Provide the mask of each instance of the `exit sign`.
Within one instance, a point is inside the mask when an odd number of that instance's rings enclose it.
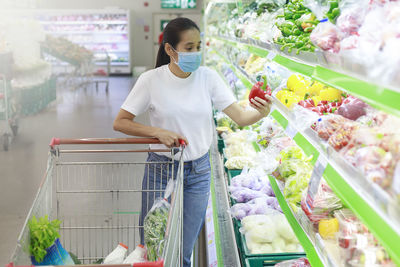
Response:
[[[165,9],[169,8],[174,9],[191,9],[196,8],[196,0],[161,0],[161,8],[165,8]]]

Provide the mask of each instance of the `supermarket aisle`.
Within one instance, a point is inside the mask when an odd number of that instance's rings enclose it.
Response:
[[[131,89],[133,82],[132,78],[120,77],[112,77],[110,81],[110,92],[108,97],[101,87],[97,94],[94,88],[89,88],[86,92],[82,90],[72,91],[59,88],[56,102],[39,114],[22,119],[20,123],[20,132],[8,152],[0,150],[1,179],[0,184],[0,266],[4,266],[13,252],[19,232],[35,196],[46,167],[48,144],[52,136],[73,138],[88,137],[119,137],[124,135],[113,131],[112,124],[121,104]],[[138,117],[140,121],[145,122],[144,118]]]

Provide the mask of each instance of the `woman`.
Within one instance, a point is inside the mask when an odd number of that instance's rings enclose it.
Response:
[[[206,67],[200,67],[201,61],[201,43],[199,27],[188,18],[176,18],[168,23],[164,30],[163,41],[158,52],[156,68],[148,71],[141,75],[124,103],[114,122],[114,129],[133,136],[152,137],[159,139],[162,144],[151,148],[179,146],[179,139],[183,139],[187,145],[184,151],[184,193],[183,256],[184,266],[190,266],[190,258],[196,240],[203,224],[209,195],[211,171],[208,153],[213,138],[212,105],[217,109],[221,110],[240,126],[251,125],[268,115],[272,99],[266,94],[267,101],[258,98],[250,104],[254,110],[244,110],[236,101],[231,91],[216,72]],[[143,178],[143,190],[157,188],[165,190],[167,171],[162,172],[161,167],[150,166],[151,170],[146,169],[146,173],[150,173]],[[156,196],[143,192],[142,197],[142,207],[141,222],[153,203]],[[135,117],[149,110],[150,122],[151,126],[146,126],[135,121]],[[149,153],[147,161],[165,162],[169,159],[166,155],[153,153]],[[163,174],[163,179],[153,177],[153,173]]]

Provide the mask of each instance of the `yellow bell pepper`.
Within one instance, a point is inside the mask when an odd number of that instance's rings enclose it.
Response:
[[[312,99],[316,107],[318,104],[321,100],[322,99],[318,96],[313,96]]]
[[[311,96],[315,96],[319,95],[321,90],[325,89],[326,87],[325,85],[317,81],[314,81],[314,82],[310,88],[310,91],[309,92]]]
[[[302,99],[306,99],[306,95],[310,95],[309,92],[310,88],[309,86],[305,86],[305,87],[298,88],[294,91],[296,95],[300,97]]]
[[[321,90],[319,95],[322,101],[323,100],[332,101],[339,100],[340,102],[341,98],[342,91],[339,90],[331,87],[329,87],[326,89]]]
[[[289,91],[285,91],[287,92],[282,95],[281,96],[280,100],[286,107],[290,108],[293,105],[298,103],[298,102],[302,100],[302,98],[296,95],[293,92]]]
[[[280,100],[282,103],[282,97],[288,95],[290,91],[286,90],[282,90],[278,92],[277,92],[276,96],[278,100]]]

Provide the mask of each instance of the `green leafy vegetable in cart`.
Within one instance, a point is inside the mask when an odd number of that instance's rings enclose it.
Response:
[[[42,262],[47,253],[46,249],[53,245],[55,240],[60,237],[59,232],[61,221],[57,220],[49,221],[47,215],[38,219],[34,215],[28,223],[30,236],[30,244],[29,249],[30,255],[34,256],[37,262]]]
[[[165,242],[165,235],[167,224],[170,206],[167,200],[171,194],[174,188],[174,181],[172,178],[168,183],[165,191],[164,198],[160,198],[155,201],[152,207],[145,217],[144,222],[144,239],[147,249],[147,260],[152,261],[157,261],[163,254]]]

